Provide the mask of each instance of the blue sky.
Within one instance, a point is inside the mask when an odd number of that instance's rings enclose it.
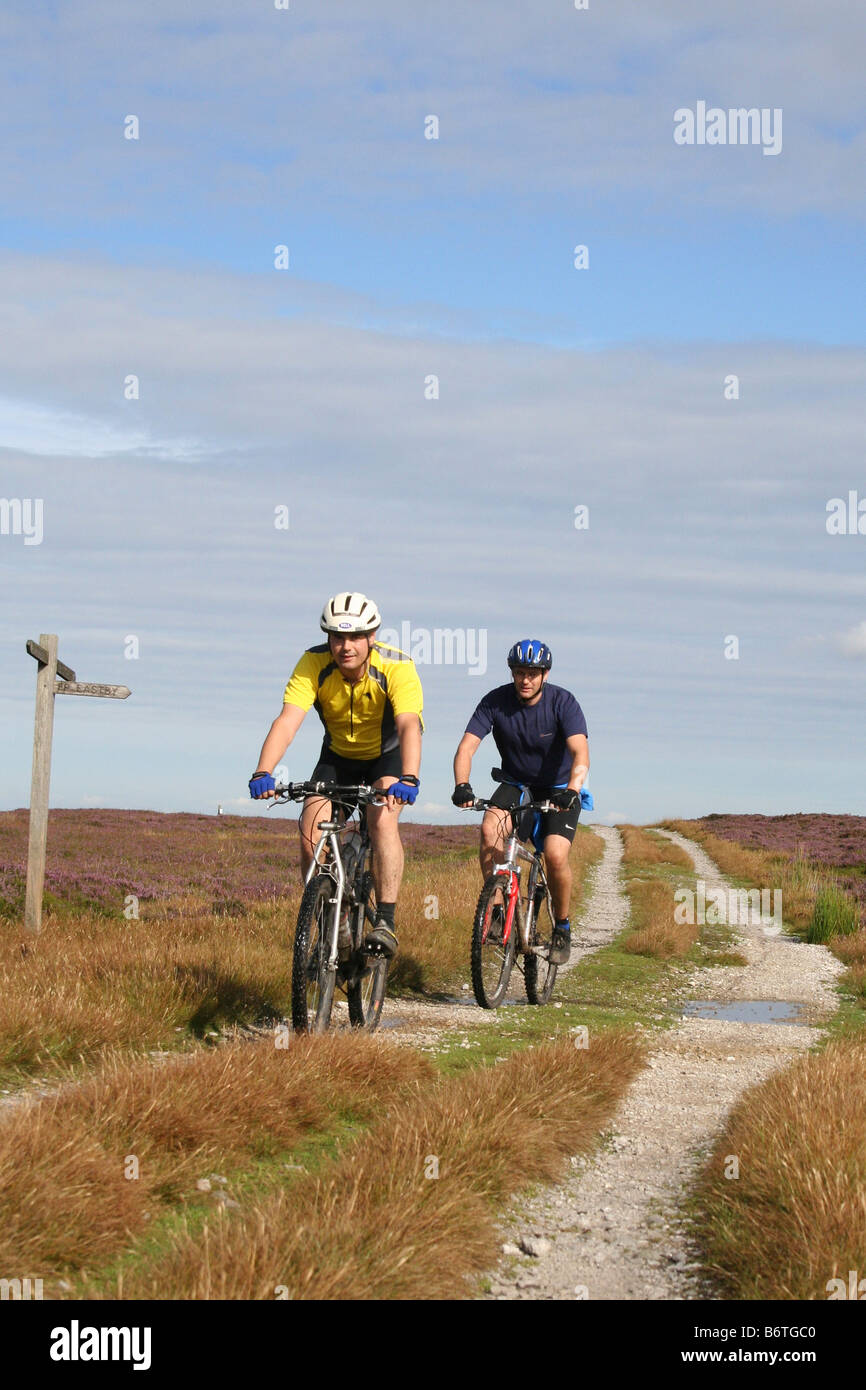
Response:
[[[866,535],[828,536],[826,501],[866,487],[863,453],[864,30],[848,4],[736,0],[710,21],[685,2],[570,5],[368,3],[360,13],[330,0],[277,12],[261,3],[80,3],[6,6],[0,22],[4,56],[0,356],[0,497],[44,499],[43,543],[0,534],[0,705],[10,744],[0,777],[0,807],[27,804],[34,668],[22,645],[47,627],[83,678],[130,684],[125,704],[58,700],[51,803],[246,810],[244,786],[296,655],[315,639],[322,600],[341,586],[373,593],[389,626],[485,630],[489,673],[443,665],[421,668],[428,702],[421,814],[450,820],[450,756],[476,700],[506,675],[502,657],[516,636],[539,635],[555,648],[554,678],[575,691],[588,716],[598,819],[713,811],[862,810],[862,691],[866,646]],[[754,146],[682,147],[673,142],[674,110],[697,103],[782,109],[784,142],[777,157]],[[299,777],[312,767],[319,731],[306,726],[288,766]],[[289,532],[273,529],[274,507],[290,506]],[[275,245],[289,246],[290,270],[274,270]],[[574,245],[589,246],[589,269],[573,268]],[[140,377],[140,399],[123,399],[127,374]],[[574,530],[576,505],[590,507],[589,530]],[[140,139],[123,139],[126,115],[138,115]],[[741,639],[737,662],[722,655],[727,634]],[[123,658],[126,635],[140,637],[138,660]],[[727,375],[739,376],[740,399],[723,398]],[[439,117],[439,140],[423,138],[428,115]],[[439,399],[423,397],[428,375],[439,377]]]

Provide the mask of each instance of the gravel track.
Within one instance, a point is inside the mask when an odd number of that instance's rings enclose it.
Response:
[[[835,1011],[834,980],[845,967],[823,947],[803,944],[781,936],[776,925],[735,927],[736,947],[748,960],[748,966],[704,968],[689,978],[688,997],[709,1000],[784,1000],[803,1004],[806,1024],[763,1024],[691,1018],[656,1039],[649,1063],[622,1100],[603,1150],[586,1159],[572,1158],[573,1173],[565,1183],[542,1190],[507,1217],[502,1239],[512,1248],[490,1275],[490,1299],[695,1299],[709,1296],[699,1278],[700,1268],[684,1231],[682,1199],[736,1098],[815,1043],[821,1034],[816,1025]],[[693,858],[697,875],[710,888],[729,884],[702,848],[677,833],[664,832]],[[550,1243],[540,1256],[518,1256],[514,1246],[526,1239]],[[586,915],[591,922],[596,909],[594,895]],[[609,899],[601,898],[600,909],[609,911]]]

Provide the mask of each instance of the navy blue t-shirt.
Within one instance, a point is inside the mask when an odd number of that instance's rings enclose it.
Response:
[[[573,758],[566,745],[566,738],[576,734],[587,735],[587,725],[579,704],[570,692],[547,681],[543,686],[541,699],[534,705],[526,706],[519,701],[513,682],[489,692],[478,705],[465,730],[481,739],[491,732],[502,759],[502,770],[509,777],[529,785],[550,786],[569,781]]]

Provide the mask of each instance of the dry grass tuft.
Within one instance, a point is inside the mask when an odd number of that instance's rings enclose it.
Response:
[[[450,854],[413,864],[408,860],[399,898],[396,918],[400,949],[389,974],[389,989],[394,990],[438,990],[463,978],[468,968],[468,936],[480,886],[480,874],[474,852],[469,858]],[[439,916],[429,916],[434,909]]]
[[[742,1299],[825,1299],[828,1280],[839,1277],[847,1282],[849,1269],[858,1269],[863,1277],[866,1246],[866,1146],[863,1117],[866,1112],[866,1042],[841,1039],[820,1054],[807,1055],[748,1092],[733,1111],[698,1186],[697,1229],[709,1267],[717,1274],[727,1297]],[[729,1180],[724,1174],[728,1155],[739,1159],[739,1178]]]
[[[694,865],[692,859],[682,848],[671,842],[655,836],[643,828],[628,824],[618,824],[617,828],[623,837],[624,843],[623,864],[627,869],[660,864],[668,864],[686,869],[690,873],[694,873]]]
[[[866,929],[862,929],[854,934],[833,940],[832,947],[834,953],[844,962],[851,966],[857,966],[866,965]]]
[[[866,964],[857,964],[847,971],[842,980],[842,987],[855,996],[858,1002],[866,1004]]]
[[[674,916],[675,907],[674,890],[670,885],[659,879],[634,878],[627,881],[626,888],[631,904],[632,931],[623,941],[622,948],[625,952],[663,959],[686,955],[697,939],[697,929],[694,925],[676,922]]]
[[[433,1066],[410,1049],[396,1049],[371,1038],[339,1034],[322,1038],[296,1038],[285,1051],[272,1042],[237,1044],[155,1064],[114,1057],[87,1081],[11,1111],[0,1125],[0,1268],[42,1275],[104,1262],[144,1225],[146,1212],[160,1201],[182,1201],[208,1166],[229,1170],[251,1157],[286,1150],[312,1131],[331,1129],[343,1114],[367,1121],[400,1096],[432,1081]],[[125,1161],[132,1154],[138,1159],[139,1178],[125,1177]]]
[[[464,1296],[466,1276],[490,1266],[496,1255],[495,1209],[524,1184],[558,1176],[564,1156],[588,1149],[642,1062],[641,1045],[625,1032],[591,1038],[589,1049],[579,1050],[568,1040],[516,1053],[503,1063],[447,1080],[396,1107],[384,1121],[356,1142],[319,1177],[303,1178],[245,1212],[218,1216],[201,1235],[188,1230],[175,1234],[163,1258],[123,1279],[123,1298],[196,1299],[444,1299]]]
[[[705,962],[708,966],[746,967],[749,963],[748,958],[739,951],[707,951]]]
[[[175,904],[174,915],[138,921],[114,920],[88,913],[66,914],[49,918],[40,937],[23,947],[14,928],[6,926],[0,934],[0,992],[4,1002],[0,1033],[0,1067],[46,1068],[58,1062],[92,1058],[117,1047],[140,1048],[173,1042],[176,1027],[199,1034],[215,1024],[282,1014],[288,996],[289,914],[265,906],[239,921],[226,922],[188,901]]]

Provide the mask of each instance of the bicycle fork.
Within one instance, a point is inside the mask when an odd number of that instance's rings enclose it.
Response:
[[[508,944],[514,924],[515,915],[518,915],[518,928],[519,926],[519,915],[517,911],[520,883],[520,867],[510,862],[494,866],[494,874],[499,875],[507,875],[508,879],[507,898],[502,940],[504,945]]]

